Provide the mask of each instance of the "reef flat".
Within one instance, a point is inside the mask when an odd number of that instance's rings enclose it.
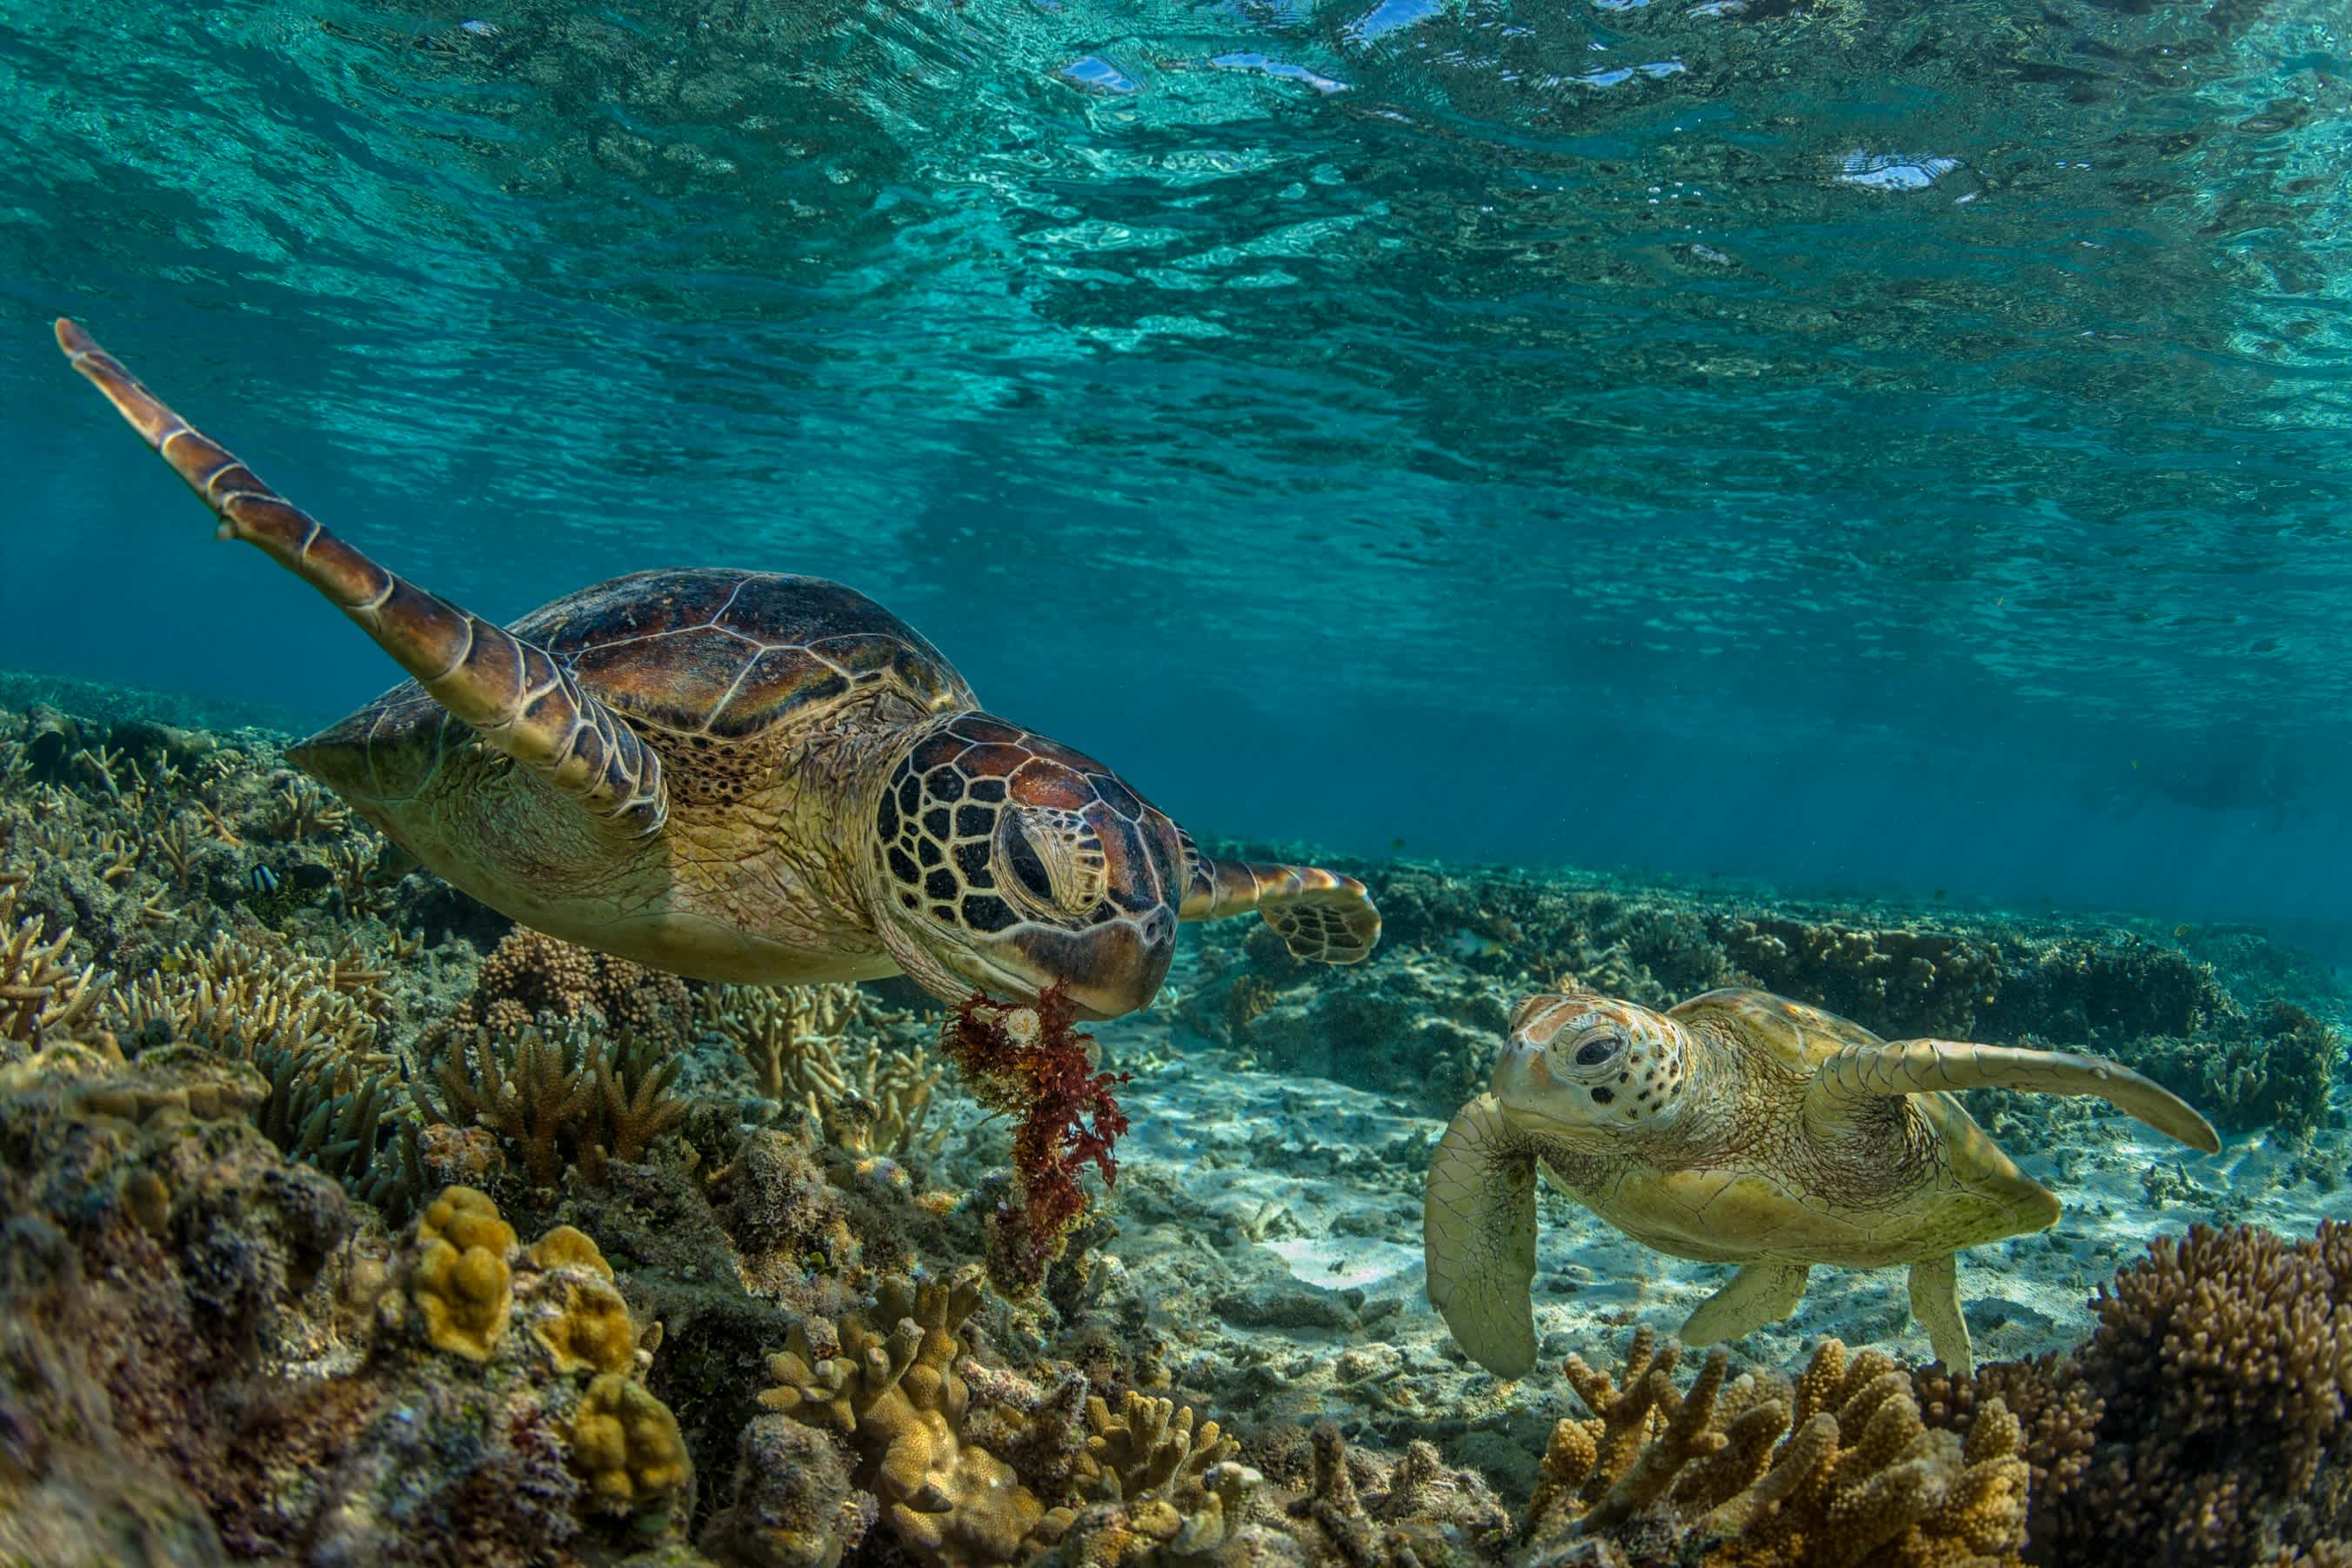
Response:
[[[120,692],[0,682],[0,1561],[1218,1565],[2352,1563],[2352,1256],[2339,984],[2253,929],[1808,901],[1589,875],[1323,858],[1370,883],[1389,923],[1383,949],[1357,969],[1308,968],[1256,927],[1196,926],[1158,1005],[1092,1030],[1129,1128],[1039,1287],[1009,1294],[997,1216],[1011,1199],[1014,1121],[973,1099],[926,998],[897,984],[771,990],[692,984],[520,930],[425,874],[282,760],[285,736]],[[1979,1092],[1970,1108],[2068,1210],[2054,1230],[1965,1252],[1960,1281],[1981,1364],[1968,1377],[1932,1368],[1894,1272],[1818,1270],[1799,1315],[1712,1354],[1667,1338],[1724,1270],[1661,1257],[1548,1195],[1537,1262],[1538,1374],[1504,1384],[1464,1358],[1423,1296],[1420,1185],[1444,1118],[1483,1084],[1513,998],[1570,982],[1658,1006],[1718,984],[1759,984],[1879,1030],[2095,1051],[2158,1077],[2224,1128],[2222,1155],[2198,1160],[2097,1103]]]

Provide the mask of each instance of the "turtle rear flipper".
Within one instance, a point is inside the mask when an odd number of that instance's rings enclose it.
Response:
[[[323,594],[365,631],[455,716],[476,730],[488,747],[508,755],[593,814],[640,834],[659,830],[667,812],[659,759],[624,720],[582,687],[546,651],[417,588],[380,566],[278,495],[220,445],[197,432],[146,389],[73,321],[59,319],[55,330],[59,348],[220,518],[219,536],[253,543]]]
[[[1685,1344],[1696,1347],[1738,1340],[1764,1325],[1785,1320],[1797,1310],[1804,1292],[1809,1269],[1808,1264],[1759,1260],[1741,1266],[1734,1276],[1690,1314],[1677,1335]]]
[[[1504,1378],[1519,1378],[1532,1369],[1537,1356],[1530,1292],[1535,1271],[1537,1161],[1492,1094],[1482,1094],[1457,1112],[1433,1155],[1423,1194],[1426,1291],[1464,1350],[1480,1364]]]
[[[1282,938],[1292,956],[1302,960],[1343,965],[1360,962],[1373,951],[1381,933],[1381,918],[1366,887],[1358,879],[1315,867],[1218,860],[1201,856],[1187,835],[1182,841],[1192,870],[1179,917],[1186,921],[1213,920],[1256,911]]]
[[[1844,1109],[1857,1099],[1985,1088],[2101,1097],[2141,1122],[2205,1154],[2219,1152],[2219,1136],[2206,1118],[2170,1091],[2118,1062],[2078,1054],[1922,1038],[1871,1047],[1848,1045],[1819,1066],[1809,1089],[1804,1109],[1809,1126],[1842,1125]]]

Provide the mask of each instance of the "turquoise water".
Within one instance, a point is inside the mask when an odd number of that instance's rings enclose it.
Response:
[[[600,578],[651,565],[720,564],[824,573],[875,593],[943,647],[992,706],[1106,758],[1194,828],[1385,852],[1584,863],[2257,918],[2341,941],[2351,684],[2344,30],[2332,4],[1652,4],[1038,5],[116,6],[0,0],[0,386],[17,508],[0,554],[0,664],[256,702],[323,723],[389,685],[395,672],[338,617],[253,553],[213,544],[202,512],[54,356],[47,321],[67,313],[294,498],[431,589],[501,619]]]

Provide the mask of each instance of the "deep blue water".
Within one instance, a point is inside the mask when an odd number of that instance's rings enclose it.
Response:
[[[336,528],[440,593],[504,618],[593,580],[654,564],[736,564],[832,575],[882,597],[950,653],[993,707],[1108,759],[1195,829],[1431,854],[1651,867],[1846,887],[2352,926],[2352,457],[2346,171],[2352,51],[2335,0],[1939,5],[1877,0],[1347,0],[1341,4],[906,4],[142,5],[0,1],[0,392],[15,507],[0,547],[0,664],[267,703],[321,723],[392,682],[382,654],[255,552],[213,543],[202,511],[54,355],[47,321],[70,312],[184,413]]]

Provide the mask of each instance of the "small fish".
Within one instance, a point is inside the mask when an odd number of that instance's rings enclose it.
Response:
[[[277,893],[280,886],[280,877],[267,864],[256,864],[248,874],[248,881],[253,894],[265,896]]]
[[[459,24],[459,30],[478,37],[493,37],[499,36],[503,30],[495,24],[477,19],[468,19]]]
[[[1504,944],[1491,937],[1474,931],[1467,927],[1460,927],[1447,943],[1447,951],[1454,956],[1462,958],[1479,957],[1501,953],[1506,950]]]

